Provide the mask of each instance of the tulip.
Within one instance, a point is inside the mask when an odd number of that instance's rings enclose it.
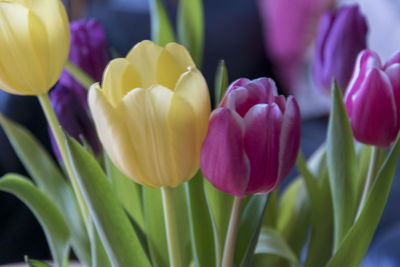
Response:
[[[202,148],[201,157],[201,169],[206,178],[220,191],[243,198],[246,194],[267,193],[275,189],[289,173],[293,167],[298,153],[300,137],[300,113],[296,100],[289,96],[287,100],[282,96],[278,96],[275,84],[270,78],[260,78],[255,80],[241,79],[235,81],[228,88],[224,97],[219,106],[211,115],[208,132]]]
[[[352,78],[347,89],[344,101],[353,131],[355,138],[359,141],[366,144],[387,148],[395,139],[400,128],[400,51],[395,55],[384,65],[382,65],[379,56],[374,52],[370,50],[363,50],[358,56]]]
[[[0,87],[5,91],[12,94],[23,95],[40,95],[48,92],[57,81],[61,73],[68,56],[70,38],[67,15],[64,7],[61,1],[57,0],[51,0],[45,1],[41,0],[27,1],[21,1],[11,0],[9,1],[0,1]]]
[[[366,37],[368,29],[367,23],[365,18],[361,13],[357,5],[347,6],[341,8],[335,12],[327,12],[322,16],[319,27],[314,64],[314,77],[319,87],[324,90],[330,90],[333,78],[335,78],[340,88],[345,89],[349,82],[355,61],[359,52],[366,48]]]
[[[71,47],[69,56],[69,60],[88,74],[91,78],[97,82],[101,81],[102,75],[109,59],[107,49],[105,33],[101,25],[94,19],[84,20],[75,21],[70,23],[71,39]],[[64,70],[60,78],[60,82],[71,87],[79,86],[75,80],[67,71]]]
[[[174,187],[190,179],[197,171],[199,167],[201,145],[206,134],[210,112],[210,102],[208,88],[205,80],[185,48],[175,43],[170,43],[164,48],[149,41],[142,41],[132,48],[126,57],[112,60],[107,67],[103,76],[102,87],[98,84],[94,84],[89,91],[89,105],[100,140],[113,163],[125,174],[138,183],[152,187]]]
[[[75,90],[61,83],[59,83],[54,90],[51,91],[50,96],[51,104],[59,121],[60,124],[70,136],[82,143],[82,136],[87,141],[95,154],[99,154],[100,150],[100,144],[92,121],[87,110],[87,104],[83,103],[86,98],[87,93],[84,89],[80,90]],[[57,158],[62,161],[61,155],[53,135],[50,130],[50,134],[52,147]]]

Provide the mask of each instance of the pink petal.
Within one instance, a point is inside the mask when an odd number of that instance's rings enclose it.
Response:
[[[281,132],[282,120],[282,114],[279,107],[274,103],[270,104],[259,104],[254,106],[249,110],[244,119],[246,127],[246,131],[244,139],[246,153],[250,160],[251,168],[250,180],[246,192],[248,194],[263,192],[268,192],[272,190],[278,178],[279,154],[279,140]]]
[[[365,81],[362,84],[357,94],[351,100],[353,109],[350,118],[353,131],[355,138],[360,141],[367,144],[383,147],[388,147],[395,139],[397,132],[397,115],[393,92],[388,76],[382,71],[375,68],[367,72]]]
[[[396,63],[400,64],[400,51],[397,52],[388,60],[384,66],[384,70],[385,70],[391,66],[392,64],[396,64]]]
[[[202,148],[200,163],[201,169],[205,177],[218,189],[223,192],[234,195],[239,197],[243,197],[249,181],[250,167],[249,161],[245,153],[243,140],[245,131],[243,119],[235,112],[227,108],[218,108],[211,115],[208,132]]]
[[[400,128],[400,63],[394,63],[389,66],[385,71],[385,72],[389,78],[392,86],[396,105],[397,115],[398,128]],[[400,58],[400,52],[399,55],[399,60]]]
[[[224,107],[226,106],[227,98],[228,94],[232,91],[236,89],[238,88],[236,87],[242,87],[246,85],[250,82],[250,80],[246,78],[239,78],[230,84],[226,90],[225,94],[219,105],[219,107]]]

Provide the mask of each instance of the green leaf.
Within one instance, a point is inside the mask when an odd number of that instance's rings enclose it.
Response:
[[[69,230],[61,214],[57,208],[48,197],[33,185],[28,179],[16,174],[6,174],[0,181],[0,190],[11,193],[17,197],[26,204],[38,220],[44,231],[54,260],[58,267],[64,267],[68,260],[69,248]]]
[[[168,42],[174,42],[174,35],[171,24],[165,9],[161,0],[149,0],[150,7],[151,27],[151,37],[153,41],[159,45],[164,47]]]
[[[335,251],[352,225],[354,219],[356,207],[357,189],[356,179],[357,177],[357,164],[351,127],[343,101],[342,93],[335,83],[333,87],[333,93],[328,131],[327,142],[327,157],[330,183],[331,187],[334,212],[334,225],[335,229],[334,234],[334,247]]]
[[[234,260],[235,266],[240,266],[245,267],[250,265],[259,236],[265,211],[266,209],[268,198],[268,194],[262,194],[258,195],[252,195],[249,200],[249,201],[245,207],[240,221],[237,238],[235,250]]]
[[[220,265],[216,256],[214,229],[215,227],[212,221],[210,211],[206,201],[205,190],[203,184],[203,176],[200,170],[195,177],[190,180],[186,185],[186,193],[188,204],[188,211],[189,215],[192,245],[195,266],[199,267],[206,266],[211,267]]]
[[[108,256],[101,241],[97,231],[93,223],[94,222],[91,222],[90,229],[90,239],[91,245],[92,267],[111,267],[110,262],[108,258]]]
[[[89,89],[91,85],[92,85],[96,82],[100,82],[98,81],[94,81],[87,73],[70,61],[68,60],[65,66],[65,68],[70,75],[85,88],[88,89]]]
[[[310,201],[311,213],[311,234],[305,266],[313,267],[314,266],[325,266],[331,255],[333,236],[333,219],[332,202],[328,175],[327,171],[323,171],[326,167],[326,158],[322,150],[318,151],[309,161],[313,166],[315,173],[321,176],[316,179],[309,169],[305,160],[300,152],[296,163],[304,179]]]
[[[61,212],[70,230],[71,242],[75,252],[80,260],[85,264],[89,266],[91,261],[89,237],[85,228],[78,204],[70,184],[67,182],[52,158],[34,136],[25,128],[0,115],[0,122],[9,140],[15,151],[25,168],[40,190],[48,196]]]
[[[150,266],[150,263],[138,238],[130,223],[128,218],[114,193],[110,184],[105,174],[97,162],[90,153],[85,150],[78,142],[69,136],[65,136],[65,139],[70,159],[81,190],[88,207],[89,211],[106,251],[113,266],[127,267],[132,266]]]
[[[214,237],[215,235],[216,252],[217,250],[216,256],[220,264],[222,259],[222,254],[224,247],[227,231],[229,224],[230,216],[232,208],[234,198],[232,195],[226,194],[218,190],[211,185],[207,180],[203,180],[206,193],[207,202],[210,210],[211,210],[212,220],[215,226],[215,230]]]
[[[266,209],[266,212],[265,212],[262,226],[270,227],[272,228],[276,228],[277,224],[278,214],[280,213],[279,206],[279,187],[272,191],[269,195],[269,197]]]
[[[255,256],[262,254],[275,255],[287,260],[299,267],[299,262],[297,257],[295,253],[291,249],[284,239],[278,231],[272,228],[268,227],[262,227],[255,251]],[[253,266],[263,266],[256,262],[258,261],[255,257],[255,262],[253,262]]]
[[[214,107],[217,107],[222,99],[228,86],[228,74],[226,66],[224,60],[220,60],[218,64],[216,73],[215,77],[214,90]]]
[[[299,257],[302,249],[307,237],[307,234],[310,221],[310,202],[304,180],[300,178],[296,178],[286,189],[280,199],[278,208],[276,209],[279,211],[278,216],[277,228],[289,245],[295,254]],[[266,210],[268,214],[269,205]]]
[[[203,5],[202,0],[181,0],[179,5],[178,12],[177,26],[179,43],[180,43],[188,49],[194,60],[199,69],[200,68],[203,54],[204,36],[204,24]]]
[[[375,182],[369,194],[365,205],[359,218],[352,227],[340,245],[337,251],[327,265],[329,267],[354,266],[359,266],[362,261],[372,239],[381,217],[389,194],[394,176],[400,149],[400,136],[399,134],[393,148],[379,171]]]
[[[51,267],[51,266],[47,264],[36,260],[31,259],[30,260],[28,256],[23,257],[25,258],[25,263],[27,263],[29,267]]]
[[[142,232],[144,230],[144,222],[143,199],[142,186],[136,183],[129,178],[120,171],[111,161],[107,155],[105,155],[105,162],[107,175],[110,180],[115,193],[124,208],[135,222]]]

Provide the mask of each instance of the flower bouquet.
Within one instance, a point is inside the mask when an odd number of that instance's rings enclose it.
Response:
[[[108,60],[104,34],[99,24],[94,20],[69,23],[63,4],[58,0],[0,1],[0,88],[11,94],[37,96],[49,125],[49,134],[58,164],[27,129],[0,115],[0,124],[33,181],[18,174],[10,173],[0,179],[0,190],[11,193],[21,199],[33,212],[44,230],[55,266],[62,267],[68,266],[71,250],[84,266],[106,267],[187,266],[209,267],[254,266],[360,266],[376,230],[390,191],[400,147],[397,136],[400,128],[400,54],[396,55],[385,64],[381,63],[378,55],[370,50],[355,49],[358,54],[353,73],[340,76],[340,88],[334,81],[331,91],[331,110],[326,141],[307,161],[299,151],[300,139],[300,110],[295,98],[279,95],[274,81],[270,78],[238,79],[229,84],[227,69],[223,61],[218,64],[211,102],[209,87],[200,70],[204,35],[203,7],[200,0],[180,0],[177,27],[177,40],[161,1],[150,0],[153,41],[143,41],[135,45],[125,57]],[[292,170],[295,164],[300,174],[279,192],[279,186]],[[42,267],[48,264],[25,257],[29,266]],[[344,84],[348,84],[344,98],[342,92]],[[327,77],[320,79],[325,88]],[[322,42],[319,49],[325,49]]]

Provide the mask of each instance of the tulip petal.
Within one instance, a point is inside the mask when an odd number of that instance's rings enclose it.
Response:
[[[94,120],[98,135],[107,153],[114,164],[126,175],[138,183],[152,187],[156,186],[148,180],[143,174],[141,167],[138,163],[138,155],[132,145],[132,140],[126,127],[122,119],[122,114],[118,113],[107,100],[100,88],[98,82],[91,87],[89,92],[88,101],[92,116]]]
[[[292,169],[296,161],[299,149],[300,141],[300,111],[297,103],[295,99],[291,96],[289,96],[286,102],[286,106],[285,111],[283,116],[283,120],[280,139],[279,160],[278,180],[276,181],[276,185],[279,185],[288,175]]]
[[[224,107],[226,106],[227,98],[231,91],[237,89],[237,87],[243,87],[249,83],[250,81],[249,79],[245,78],[239,78],[230,84],[226,90],[225,94],[219,105],[219,107]]]
[[[1,88],[6,91],[11,93],[32,95],[45,92],[51,88],[47,86],[45,74],[43,72],[41,60],[36,53],[34,47],[39,47],[43,42],[42,38],[47,38],[40,21],[26,8],[17,4],[12,4],[5,2],[0,3],[0,59],[0,75],[1,79],[0,84]]]
[[[208,89],[207,84],[204,78],[200,72],[195,68],[191,68],[188,72],[184,73],[180,78],[175,89],[175,95],[172,101],[172,108],[175,104],[175,97],[178,101],[181,98],[190,105],[193,110],[195,116],[196,138],[196,153],[200,153],[201,145],[206,135],[207,131],[210,114],[210,98]]]
[[[177,83],[179,78],[186,70],[187,69],[183,67],[177,63],[173,57],[167,50],[163,49],[158,59],[157,66],[157,73],[156,71],[157,79],[157,84],[159,84],[163,86],[172,90],[174,89]]]
[[[246,131],[244,139],[245,149],[246,153],[249,158],[251,166],[251,171],[249,183],[245,194],[250,194],[262,192],[268,192],[273,190],[278,178],[280,139],[282,124],[282,114],[279,106],[274,103],[270,104],[258,104],[252,107],[247,113],[244,119],[245,123]]]
[[[399,126],[400,128],[400,63],[394,63],[393,62],[385,71],[385,72],[389,78],[392,86],[396,105],[397,113],[398,128]],[[399,55],[399,62],[400,62],[400,52]]]
[[[388,60],[384,66],[384,70],[385,70],[391,66],[393,64],[400,64],[400,51],[397,52]]]
[[[169,134],[168,115],[173,95],[173,92],[167,88],[158,85],[148,89],[143,89],[139,88],[131,91],[123,98],[118,108],[123,116],[134,148],[138,156],[138,163],[141,167],[145,177],[157,186],[168,186],[172,187],[179,184],[179,178],[177,172],[176,162],[173,162],[173,148],[169,139]]]
[[[157,83],[157,74],[156,70],[157,70],[158,59],[163,50],[163,48],[157,45],[150,41],[146,40],[137,44],[131,49],[126,58],[135,68],[139,73],[142,80],[142,88],[149,88]]]
[[[393,92],[393,90],[387,75],[382,71],[374,68],[367,73],[365,81],[362,83],[361,87],[352,101],[352,114],[350,118],[355,138],[361,142],[386,148],[393,142],[397,134],[397,115]],[[348,103],[346,100],[346,108]]]
[[[141,88],[142,84],[141,82],[141,78],[137,70],[126,59],[122,58],[118,58],[111,61],[106,68],[104,72],[103,82],[102,86],[105,94],[112,105],[116,107],[123,97],[130,91],[136,88]]]
[[[165,47],[165,48],[173,57],[179,66],[179,68],[185,69],[185,70],[189,67],[196,67],[190,55],[186,49],[183,46],[176,43],[168,43]]]
[[[250,168],[249,160],[244,150],[244,142],[243,140],[245,131],[243,119],[235,112],[227,108],[218,108],[211,115],[208,133],[202,148],[200,163],[201,169],[206,178],[220,191],[240,197],[244,197],[247,186],[249,182]]]

